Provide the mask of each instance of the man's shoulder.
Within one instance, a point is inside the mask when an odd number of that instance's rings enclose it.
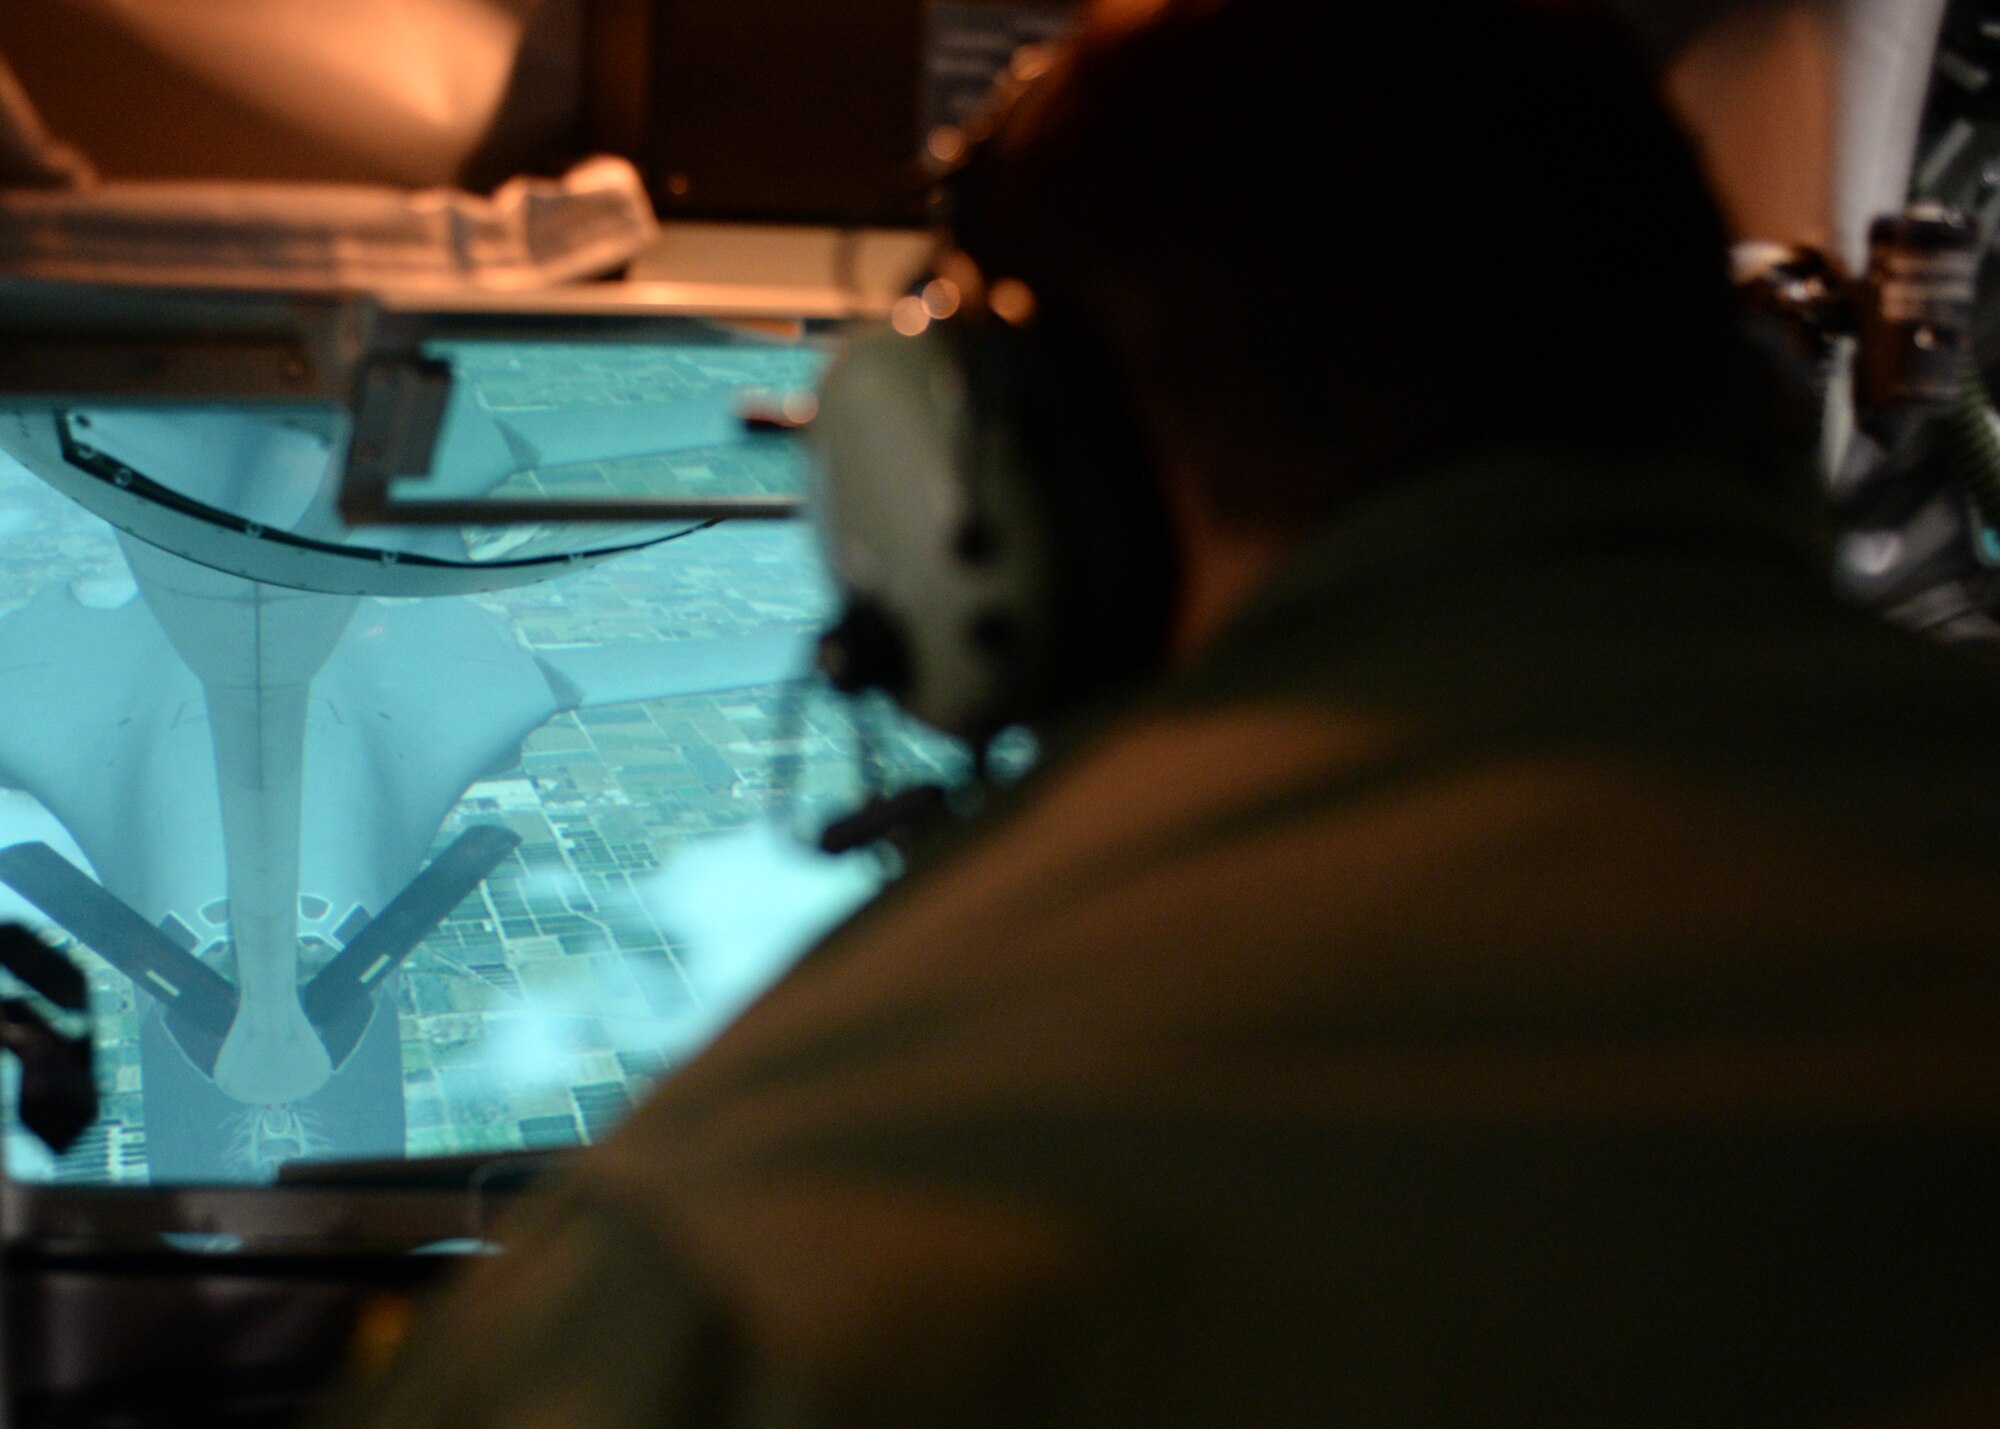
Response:
[[[1108,1315],[1186,1370],[1152,1367],[1203,1406],[1270,1334],[1297,1354],[1285,1371],[1240,1382],[1316,1398],[1376,1384],[1377,1367],[1315,1368],[1326,1344],[1411,1335],[1487,1302],[1528,1305],[1522,1340],[1493,1348],[1489,1369],[1592,1356],[1601,1325],[1580,1306],[1717,1303],[1752,1258],[1769,1256],[1772,1287],[1827,1273],[1804,1239],[1770,1236],[1776,1206],[1843,1246],[1881,1230],[1857,1185],[1893,1204],[1927,1176],[1888,1168],[1991,1164],[1985,1133],[1962,1145],[1953,1127],[1991,1125],[1995,1098],[1992,855],[1939,864],[1851,822],[1802,814],[1728,769],[1700,775],[1611,747],[1426,737],[1345,709],[1306,701],[1160,713],[1121,726],[1048,773],[971,846],[850,925],[638,1115],[594,1172],[627,1204],[639,1205],[748,1318],[845,1367],[902,1365],[912,1344],[1006,1345],[1009,1326]],[[1641,1182],[1659,1189],[1660,1222],[1636,1231],[1603,1208]],[[1881,1125],[1950,1130],[1882,1151]],[[1690,1354],[1733,1354],[1724,1337],[1689,1330]],[[1086,1369],[1120,1366],[1114,1347],[1088,1351]],[[1005,1374],[1000,1354],[962,1373]]]
[[[1032,782],[1000,819],[837,934],[735,1032],[689,1083],[789,1065],[776,1051],[835,1036],[845,1046],[971,1057],[983,1037],[1033,1037],[1046,1064],[1096,1056],[1125,1036],[1160,1053],[1172,1037],[1203,1029],[1232,1037],[1317,1007],[1328,1041],[1386,1019],[1438,1033],[1512,1015],[1522,1028],[1632,1014],[1694,996],[1715,1005],[1852,990],[1859,999],[1888,966],[1966,972],[2000,936],[2000,853],[1980,837],[2000,775],[2000,683],[1959,659],[1859,629],[1860,649],[1892,652],[1895,669],[1837,668],[1843,638],[1781,664],[1748,656],[1686,675],[1696,690],[1677,704],[1671,689],[1628,691],[1584,725],[1443,710],[1422,714],[1313,696],[1155,709],[1125,721]]]

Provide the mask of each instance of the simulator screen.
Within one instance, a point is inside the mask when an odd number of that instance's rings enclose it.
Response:
[[[344,529],[332,500],[345,434],[329,414],[224,407],[0,412],[0,918],[26,922],[69,949],[90,974],[104,1116],[60,1159],[15,1131],[7,1139],[12,1176],[84,1183],[268,1181],[287,1160],[421,1156],[580,1144],[603,1137],[650,1084],[696,1050],[880,880],[867,853],[824,859],[798,840],[860,801],[863,764],[909,779],[953,777],[960,752],[941,740],[848,708],[808,680],[813,636],[832,610],[810,529],[799,521],[691,526]],[[803,479],[794,443],[744,436],[739,407],[808,393],[821,357],[796,344],[723,335],[677,347],[474,347],[454,352],[455,389],[438,468],[462,492],[793,492]]]

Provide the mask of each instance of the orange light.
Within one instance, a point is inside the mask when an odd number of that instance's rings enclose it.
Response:
[[[1019,279],[1009,277],[999,280],[993,286],[988,302],[993,313],[1013,326],[1024,326],[1033,320],[1038,304],[1032,289]]]
[[[774,338],[790,342],[802,342],[806,335],[806,323],[799,319],[741,317],[715,320],[714,325],[723,330],[761,338]]]
[[[906,337],[917,337],[930,326],[931,318],[922,298],[914,296],[906,296],[897,300],[891,309],[890,322],[893,329],[899,334]]]
[[[922,290],[921,299],[926,313],[932,320],[941,321],[951,318],[960,309],[962,300],[958,286],[948,279],[940,277],[931,280]]]
[[[1031,43],[1018,47],[1012,54],[1009,65],[1010,76],[1018,83],[1029,84],[1039,79],[1049,71],[1054,61],[1054,51],[1050,45]]]
[[[985,291],[985,276],[971,258],[960,250],[953,248],[943,253],[935,263],[934,270],[939,278],[950,283],[959,292],[961,305],[966,301],[981,302]]]
[[[964,157],[968,146],[966,135],[955,125],[939,125],[931,130],[927,142],[927,148],[930,155],[937,163],[948,165],[957,163]]]

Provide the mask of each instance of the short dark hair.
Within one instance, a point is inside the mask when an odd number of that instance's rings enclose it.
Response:
[[[1006,123],[976,202],[958,218],[961,241],[993,273],[1012,272],[1061,305],[1104,347],[1145,427],[1200,473],[1219,519],[1259,525],[1311,517],[1401,472],[1495,447],[1651,449],[1720,439],[1730,371],[1742,344],[1724,224],[1691,146],[1664,107],[1653,71],[1624,27],[1596,8],[1557,0],[1399,0],[1359,7],[1312,0],[1166,0],[1133,21],[1131,0],[1091,11],[1058,73]]]

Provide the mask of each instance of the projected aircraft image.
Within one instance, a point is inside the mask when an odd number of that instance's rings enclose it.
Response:
[[[410,1090],[452,1069],[414,1066],[405,1022],[455,1016],[447,1042],[477,1042],[484,1023],[461,987],[427,1010],[399,974],[429,941],[462,944],[469,929],[445,927],[464,904],[488,945],[479,959],[440,957],[460,982],[519,995],[527,962],[589,951],[673,960],[665,934],[621,932],[598,904],[632,895],[589,885],[581,866],[636,821],[649,832],[641,867],[690,830],[740,821],[772,799],[770,783],[716,755],[714,739],[651,724],[646,703],[750,691],[749,724],[769,755],[782,682],[802,677],[824,598],[806,535],[795,526],[699,531],[448,527],[350,536],[332,511],[338,436],[307,419],[221,410],[13,412],[0,421],[0,510],[46,528],[1,577],[15,607],[0,617],[0,780],[17,801],[0,832],[0,883],[130,981],[137,1053],[113,1090],[138,1091],[122,1159],[160,1180],[260,1178],[291,1158],[398,1156],[415,1146]],[[649,381],[608,383],[583,360],[476,354],[447,424],[439,475],[462,491],[489,492],[512,480],[617,482],[623,461],[680,459],[693,479],[753,480],[796,455],[743,445],[729,398],[747,387],[794,388],[813,371],[809,354],[724,347],[651,359]],[[523,747],[539,735],[602,753],[589,720],[633,710],[656,738],[640,760],[607,755],[591,790],[529,772]],[[659,1068],[657,1025],[604,1046],[635,1079]],[[544,1100],[515,1133],[563,1140]],[[677,792],[647,784],[663,762],[684,778]],[[631,1090],[599,1082],[597,1102],[621,1106]],[[601,619],[604,591],[639,609]],[[459,1100],[506,1100],[489,1078]],[[434,1133],[419,1149],[455,1149]]]

